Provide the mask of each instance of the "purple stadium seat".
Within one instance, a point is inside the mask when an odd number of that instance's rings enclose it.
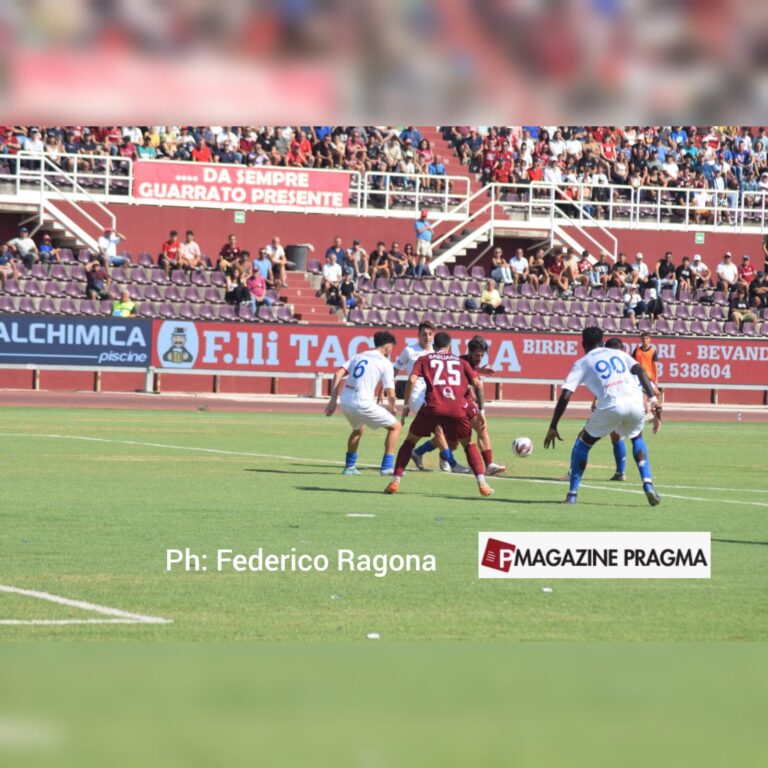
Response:
[[[363,292],[372,291],[374,283],[368,276],[362,275],[358,281],[358,290]]]
[[[224,303],[224,291],[218,288],[206,288],[204,292],[203,301],[209,304],[219,304]]]
[[[110,275],[113,281],[121,283],[125,282],[129,280],[128,271],[122,267],[116,267],[111,270]]]
[[[396,293],[391,295],[389,302],[390,308],[397,310],[406,310],[406,302],[404,296],[398,293]]]
[[[416,326],[420,323],[419,317],[415,311],[409,309],[405,311],[403,321],[406,325],[411,326]]]
[[[527,299],[519,299],[517,307],[518,311],[527,315],[533,313],[531,302]]]
[[[171,302],[178,303],[182,301],[182,297],[180,288],[176,285],[172,284],[166,287],[165,294],[165,300]]]
[[[605,317],[602,322],[603,331],[607,333],[616,334],[621,333],[621,329],[618,318],[614,317]]]
[[[234,322],[238,320],[239,318],[237,311],[239,308],[234,307],[233,305],[223,304],[217,308],[217,318],[223,321]]]
[[[284,323],[296,323],[299,321],[297,319],[291,311],[289,307],[285,305],[277,306],[277,321]]]
[[[513,314],[517,311],[517,300],[510,299],[505,297],[502,301],[502,305],[506,313]]]
[[[62,287],[56,280],[51,280],[46,283],[44,290],[45,296],[50,297],[58,298],[64,295],[63,285]]]
[[[411,286],[412,293],[419,295],[424,296],[431,294],[431,290],[430,285],[424,281],[414,280]]]
[[[728,298],[726,293],[717,290],[714,294],[714,303],[717,305],[724,305],[728,303]]]
[[[483,291],[483,287],[479,281],[475,280],[470,280],[467,286],[466,291],[466,295],[472,297],[479,297]]]
[[[22,296],[19,301],[18,311],[22,313],[33,314],[37,312],[37,305],[38,301],[37,298],[26,296]]]
[[[704,335],[707,333],[706,328],[702,320],[692,320],[690,328],[690,333],[697,335]]]
[[[355,308],[355,309],[350,310],[348,317],[348,321],[355,324],[364,324],[364,316],[361,310]]]
[[[213,307],[207,304],[203,304],[200,308],[198,313],[200,318],[207,321],[216,320],[216,313]]]
[[[475,279],[482,280],[486,279],[486,272],[484,267],[478,265],[472,267],[470,273],[470,277]]]
[[[150,278],[146,271],[142,267],[137,267],[132,270],[131,275],[131,282],[139,284],[147,284],[151,282]]]
[[[415,311],[424,311],[424,303],[420,295],[415,295],[411,295],[408,301],[408,307]]]
[[[91,253],[88,249],[80,249],[78,253],[77,259],[81,264],[85,264],[92,260],[93,257]]]
[[[743,326],[742,333],[747,336],[756,336],[757,334],[755,324],[747,322]]]
[[[724,325],[723,332],[728,335],[739,335],[739,328],[737,323],[732,321],[727,321]]]
[[[160,292],[159,288],[154,284],[150,284],[145,287],[144,292],[144,298],[149,301],[158,302],[163,301],[163,297]]]
[[[494,327],[493,317],[487,313],[481,312],[475,316],[475,324],[478,329],[483,330],[492,330]]]
[[[408,280],[404,278],[397,278],[394,283],[393,291],[396,293],[406,294],[410,292],[410,284]]]
[[[78,313],[78,309],[74,301],[70,298],[63,298],[60,303],[58,310],[59,314],[70,315],[74,315]]]
[[[561,299],[556,299],[552,305],[552,312],[557,315],[566,316],[570,313],[565,302]]]
[[[465,266],[461,265],[455,265],[453,269],[453,278],[461,280],[469,280],[469,275]]]
[[[600,318],[604,315],[603,309],[600,303],[596,301],[591,301],[587,307],[587,315],[591,318]]]
[[[395,326],[400,325],[400,314],[397,310],[389,309],[386,313],[385,321],[387,325],[391,326]]]
[[[552,331],[561,332],[565,331],[567,328],[565,321],[563,317],[559,315],[552,315],[549,319],[548,329]]]
[[[581,332],[584,327],[583,318],[578,316],[573,315],[568,318],[567,325],[568,330],[571,331]]]
[[[193,285],[188,287],[184,291],[184,300],[191,303],[200,303],[202,300],[202,296],[200,291],[198,287]]]
[[[38,311],[43,314],[57,314],[58,311],[53,299],[46,296],[41,299],[39,304]]]
[[[376,278],[374,285],[374,290],[378,292],[391,293],[393,292],[393,288],[387,278]]]
[[[42,288],[37,280],[26,280],[24,286],[24,293],[29,296],[39,297],[43,295],[43,291]]]
[[[194,320],[198,317],[197,313],[192,305],[187,303],[185,303],[180,306],[178,314],[179,317],[186,320]]]
[[[112,301],[108,300],[102,300],[98,302],[99,314],[106,315],[111,315]]]
[[[686,320],[691,318],[691,309],[690,305],[686,304],[679,304],[676,306],[675,317],[678,319]]]
[[[609,302],[605,304],[604,312],[605,316],[607,316],[619,318],[623,317],[623,305]]]
[[[635,333],[635,327],[633,322],[631,318],[627,317],[621,319],[620,324],[621,332],[626,333]]]
[[[574,287],[573,295],[575,299],[583,300],[587,299],[588,295],[587,289],[584,285],[579,285]]]
[[[553,292],[549,284],[545,283],[541,283],[539,287],[538,295],[543,298],[550,298],[553,296]],[[521,295],[525,295],[524,291]]]
[[[676,334],[688,334],[688,329],[685,320],[677,318],[674,321],[672,331]]]
[[[552,312],[552,308],[550,302],[540,298],[533,301],[532,310],[534,314],[548,315]]]
[[[79,308],[79,313],[83,315],[92,316],[99,314],[100,310],[95,301],[86,299],[85,300],[81,300]]]
[[[543,331],[547,330],[547,326],[546,319],[540,315],[534,315],[531,320],[531,330]]]
[[[607,300],[607,292],[602,288],[593,288],[590,295],[591,299],[598,301],[603,301]]]
[[[723,334],[723,329],[720,322],[715,320],[711,320],[706,323],[706,334],[716,336]]]
[[[667,304],[674,303],[676,300],[673,291],[670,289],[663,289],[661,292],[661,298],[663,303]]]
[[[532,286],[528,283],[524,283],[520,289],[520,294],[522,297],[533,298],[536,294]],[[543,287],[545,286],[540,286],[540,292]]]
[[[85,282],[87,278],[86,273],[84,268],[81,264],[77,264],[73,266],[71,276],[72,279],[81,282]]]
[[[441,312],[443,309],[442,300],[437,296],[428,296],[426,303],[426,308],[433,312]]]
[[[695,304],[692,309],[692,318],[695,320],[699,320],[703,321],[708,319],[708,312],[706,307],[700,304]]]
[[[444,312],[440,315],[439,322],[439,327],[446,329],[454,328],[457,324],[456,313],[450,312]]]
[[[240,321],[253,322],[258,320],[258,316],[254,314],[250,303],[242,303],[239,308],[239,317]]]
[[[371,308],[382,309],[386,310],[388,308],[389,304],[387,295],[382,293],[374,293],[371,298],[370,304]]]
[[[448,287],[448,292],[455,296],[459,296],[464,295],[465,291],[464,287],[460,281],[454,279],[449,282]]]
[[[60,264],[53,264],[48,278],[52,280],[65,281],[69,279],[69,273],[68,269]]]
[[[650,319],[646,317],[639,318],[637,329],[640,332],[645,332],[649,333],[653,331],[652,324]]]
[[[187,277],[187,273],[183,270],[173,270],[171,273],[171,282],[179,286],[185,286],[189,284],[189,281]]]
[[[672,333],[672,327],[669,321],[663,318],[659,318],[656,322],[656,333],[666,335]]]
[[[145,251],[138,254],[138,264],[142,267],[146,268],[151,269],[155,266],[154,260],[151,253]]]
[[[208,280],[209,273],[203,270],[197,271],[197,270],[191,273],[190,281],[192,285],[202,287],[207,287],[209,283],[209,278]]]
[[[618,287],[612,287],[608,289],[607,298],[608,301],[623,301],[623,292],[622,288]]]
[[[588,314],[587,311],[587,306],[585,302],[581,301],[572,301],[570,308],[570,314],[579,317],[584,317]]]
[[[456,322],[459,327],[468,328],[474,328],[474,317],[467,312],[460,312],[456,318]]]
[[[386,325],[385,324],[383,317],[380,311],[376,309],[371,309],[368,313],[366,319],[367,324],[371,325],[380,326]]]
[[[32,267],[31,272],[29,276],[33,279],[38,280],[46,280],[48,276],[48,273],[45,265],[41,264],[34,264]]]
[[[450,279],[451,277],[450,271],[445,264],[439,264],[434,270],[434,277],[441,279]]]
[[[512,325],[510,315],[506,313],[502,313],[495,317],[495,324],[497,329],[502,330],[512,330]]]
[[[768,322],[763,322],[760,329],[760,335],[763,336],[768,336]]]
[[[163,285],[167,285],[170,281],[162,269],[153,269],[150,275],[152,283]]]
[[[679,301],[688,304],[693,303],[694,300],[693,295],[690,291],[681,290],[679,293]]]
[[[8,295],[0,295],[0,313],[13,313],[17,311],[17,305],[16,300],[12,297]]]
[[[59,253],[60,259],[62,264],[71,264],[75,261],[73,253],[71,249],[67,248],[61,248]]]
[[[160,304],[158,311],[159,315],[162,319],[172,319],[176,317],[176,312],[174,308],[170,302],[164,302]]]
[[[516,330],[528,330],[528,324],[526,316],[521,314],[516,314],[512,319],[512,327]]]
[[[444,296],[449,293],[447,283],[437,279],[432,281],[429,285],[429,289],[432,295],[439,296]]]
[[[447,311],[457,313],[461,311],[461,307],[460,302],[458,298],[454,296],[449,296],[444,299],[443,304],[443,309]]]

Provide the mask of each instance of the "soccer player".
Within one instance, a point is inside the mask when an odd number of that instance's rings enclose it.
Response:
[[[643,392],[648,396],[654,416],[654,432],[658,428],[662,410],[647,374],[635,360],[621,350],[608,349],[603,346],[603,330],[593,326],[584,329],[582,335],[583,357],[576,361],[566,379],[544,442],[545,449],[556,445],[556,440],[561,440],[557,427],[572,394],[584,382],[597,399],[596,407],[580,435],[576,439],[571,455],[570,486],[564,503],[575,504],[579,487],[592,446],[601,438],[614,431],[621,436],[628,436],[632,442],[633,454],[643,482],[643,489],[651,506],[659,505],[661,499],[654,488],[647,448],[642,433],[645,422],[645,410]]]
[[[359,353],[337,370],[333,381],[330,400],[324,412],[329,418],[335,411],[342,380],[346,377],[341,397],[342,411],[352,427],[348,442],[343,475],[361,475],[356,466],[358,448],[365,426],[375,429],[383,427],[387,430],[384,453],[380,469],[382,475],[393,475],[394,459],[394,450],[401,426],[396,414],[394,371],[390,358],[396,338],[388,332],[376,332],[373,341],[375,349]],[[385,408],[377,403],[376,391],[380,384],[389,405]]]
[[[424,378],[426,385],[425,402],[410,427],[408,436],[400,448],[395,464],[394,477],[385,490],[389,494],[397,493],[404,470],[411,457],[413,449],[419,438],[430,436],[440,425],[448,441],[457,440],[464,447],[468,462],[477,479],[479,492],[483,496],[489,496],[494,492],[485,481],[482,458],[475,444],[471,442],[472,430],[467,412],[467,394],[470,387],[474,390],[478,409],[482,412],[484,403],[480,380],[467,362],[450,353],[451,338],[446,332],[439,332],[434,338],[435,351],[425,354],[418,359],[409,378],[406,389],[406,403],[410,400],[411,391],[419,378]],[[403,414],[406,418],[410,407],[406,404]],[[478,414],[479,420],[484,418]]]
[[[422,356],[433,351],[433,341],[436,329],[433,323],[426,321],[418,325],[418,342],[405,347],[397,358],[396,367],[405,370],[410,377],[417,360]],[[440,467],[442,471],[464,474],[468,474],[470,470],[456,461],[442,432],[439,428],[433,441],[423,444],[428,447],[421,453],[414,453],[414,462],[420,471],[424,471],[423,453],[440,447]],[[415,416],[424,403],[426,392],[426,385],[422,378],[414,384],[410,398],[404,402]]]
[[[486,475],[491,476],[505,472],[508,467],[493,462],[492,446],[484,414],[480,412],[469,391],[470,395],[468,402],[468,414],[471,424],[477,435],[477,443],[486,468]],[[488,369],[481,369],[481,363],[488,350],[488,344],[482,336],[476,335],[468,342],[467,353],[459,358],[466,361],[478,377]],[[412,458],[419,469],[423,469],[423,455],[437,447],[435,438],[423,443],[414,450]],[[456,444],[448,446],[455,450]]]
[[[640,336],[640,345],[636,346],[631,355],[645,371],[653,386],[654,392],[661,399],[661,392],[658,385],[658,374],[657,367],[658,355],[655,346],[650,344],[650,335],[646,332],[642,332]]]

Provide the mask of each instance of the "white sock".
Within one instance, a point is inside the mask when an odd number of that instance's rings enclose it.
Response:
[[[485,476],[484,474],[480,474],[476,476],[478,484],[484,484],[485,482]]]

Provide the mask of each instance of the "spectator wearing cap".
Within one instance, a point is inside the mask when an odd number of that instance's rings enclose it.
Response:
[[[733,290],[738,282],[739,275],[737,266],[733,263],[731,252],[725,252],[722,260],[718,265],[716,269],[716,274],[718,279],[717,286],[717,290],[727,292]]]
[[[28,270],[31,270],[32,266],[40,260],[37,246],[32,238],[30,237],[28,227],[22,226],[19,230],[19,236],[10,240],[6,243],[6,247],[23,263]]]
[[[361,245],[359,239],[354,239],[351,248],[347,250],[347,262],[352,265],[356,279],[361,274],[367,275],[369,266],[369,258],[366,250]]]
[[[633,276],[633,282],[638,285],[641,295],[644,296],[646,289],[652,285],[652,280],[649,269],[646,263],[642,252],[636,252],[635,262],[632,264]]]
[[[695,278],[695,283],[694,287],[697,289],[709,286],[712,278],[711,271],[705,263],[704,263],[700,254],[695,254],[691,266],[691,268]]]
[[[60,263],[59,248],[53,246],[50,234],[46,233],[43,234],[41,239],[42,241],[39,247],[39,252],[40,262],[49,264]]]
[[[750,284],[756,278],[756,270],[750,261],[749,255],[744,254],[742,258],[742,262],[738,269],[738,283],[748,289]]]
[[[91,299],[98,299],[105,300],[109,298],[108,290],[111,280],[104,257],[100,254],[91,256],[91,260],[84,267],[86,274],[86,298]]]
[[[106,264],[119,267],[124,265],[129,261],[126,256],[117,254],[117,247],[119,243],[126,239],[125,236],[115,231],[112,227],[107,227],[99,238],[97,243],[100,255],[104,257]]]
[[[689,257],[685,256],[682,260],[681,265],[676,268],[675,272],[675,276],[678,286],[678,296],[680,291],[693,291],[696,286],[696,276],[692,268]]]
[[[660,296],[661,291],[666,288],[671,288],[673,295],[677,296],[678,284],[676,273],[676,265],[674,264],[671,251],[666,251],[662,259],[658,261],[655,270],[655,274],[653,282]]]
[[[428,219],[428,209],[422,209],[419,217],[414,224],[416,235],[416,252],[419,257],[425,257],[427,268],[432,257],[432,250],[433,228]]]
[[[768,307],[768,279],[764,271],[756,271],[755,279],[749,284],[749,291],[750,303],[753,308],[763,308]]]

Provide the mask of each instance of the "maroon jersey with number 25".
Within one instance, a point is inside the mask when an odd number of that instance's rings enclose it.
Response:
[[[425,403],[423,409],[436,416],[463,418],[466,413],[466,403],[471,384],[478,376],[466,361],[454,355],[445,353],[430,353],[420,357],[413,368],[412,375],[417,375],[424,378],[427,388]]]

